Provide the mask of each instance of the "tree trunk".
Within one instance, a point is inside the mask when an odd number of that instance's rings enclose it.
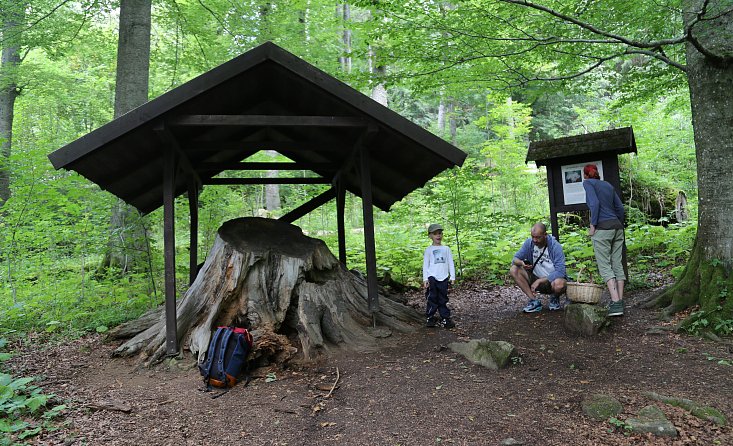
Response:
[[[351,56],[352,50],[352,30],[349,28],[351,20],[351,12],[349,2],[345,2],[340,5],[340,18],[342,19],[343,27],[342,38],[343,52],[339,59],[341,68],[344,73],[351,73],[352,69],[352,60]]]
[[[9,162],[12,145],[12,129],[14,117],[14,109],[15,101],[20,92],[17,82],[17,70],[21,61],[19,52],[21,25],[25,2],[16,2],[9,5],[4,11],[0,11],[0,31],[2,50],[0,57],[0,208],[11,196],[10,183],[10,171]]]
[[[716,320],[730,320],[733,313],[733,299],[727,297],[733,289],[733,215],[733,122],[733,65],[730,61],[733,56],[733,41],[729,37],[733,31],[733,15],[722,14],[717,19],[699,21],[692,29],[692,35],[710,54],[702,54],[691,42],[687,44],[687,71],[691,100],[693,124],[697,161],[699,201],[698,210],[698,230],[692,254],[679,281],[650,303],[660,305],[666,305],[665,313],[669,314],[699,303],[702,312],[684,323],[689,324],[704,316],[711,328]],[[697,11],[701,11],[702,0],[688,0],[683,10],[691,12],[685,15],[685,24],[691,23]],[[714,15],[712,8],[717,2],[711,2],[707,7],[710,15]],[[711,54],[727,57],[728,61],[716,60]]]
[[[371,328],[372,316],[368,307],[366,282],[359,276],[344,269],[322,241],[305,236],[297,226],[275,220],[253,217],[230,220],[220,228],[213,247],[196,279],[179,303],[177,309],[177,323],[180,345],[203,360],[213,331],[217,326],[226,325],[245,327],[251,330],[255,339],[254,355],[283,363],[299,351],[306,360],[340,349],[363,351],[377,346],[375,336],[385,335],[389,330]],[[116,328],[109,336],[129,335],[136,331],[140,333],[116,349],[116,354],[122,356],[137,355],[149,365],[161,360],[165,353],[165,321],[162,311],[157,318],[145,317]],[[379,298],[380,308],[375,314],[378,325],[401,332],[411,331],[423,319],[416,309],[408,307],[387,295]]]
[[[119,32],[116,77],[114,115],[115,119],[148,101],[150,52],[151,12],[151,0],[121,0],[120,5]],[[145,267],[144,254],[148,252],[147,245],[147,235],[136,210],[119,199],[113,210],[110,221],[110,238],[105,256],[100,266],[101,270],[113,267],[125,272]]]

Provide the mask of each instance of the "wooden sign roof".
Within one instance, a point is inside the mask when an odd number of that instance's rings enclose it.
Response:
[[[553,160],[560,162],[569,158],[585,155],[598,155],[604,153],[614,153],[619,154],[637,151],[633,130],[630,126],[622,128],[603,131],[549,140],[539,141],[530,143],[529,149],[526,158],[526,162],[535,161],[537,165],[554,164]]]

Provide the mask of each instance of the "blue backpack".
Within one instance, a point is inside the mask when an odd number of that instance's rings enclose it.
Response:
[[[210,342],[205,361],[199,364],[199,370],[208,388],[212,387],[229,388],[235,385],[247,362],[246,358],[252,349],[253,343],[252,335],[245,328],[221,326],[217,328]]]

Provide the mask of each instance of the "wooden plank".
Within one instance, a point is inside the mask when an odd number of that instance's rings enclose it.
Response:
[[[366,147],[360,147],[360,172],[363,214],[365,251],[365,256],[367,275],[367,286],[369,310],[373,313],[377,312],[379,307],[378,296],[378,288],[376,262],[375,243],[373,210],[371,176],[369,162],[369,153]]]
[[[311,178],[300,177],[296,178],[212,178],[204,181],[203,185],[243,185],[266,184],[330,184],[331,180],[324,178]]]
[[[199,163],[198,168],[199,171],[213,171],[234,170],[239,171],[262,170],[321,170],[336,171],[336,167],[333,163],[325,162],[321,163],[297,162],[243,162],[207,163]]]
[[[244,141],[210,142],[191,142],[184,145],[183,150],[190,154],[209,153],[214,153],[222,151],[251,151],[250,155],[258,152],[262,150],[273,150],[279,152],[285,151],[296,152],[302,151],[325,152],[338,152],[350,149],[348,144],[336,142],[315,142],[293,141],[262,140],[264,141]]]
[[[347,259],[345,241],[345,194],[346,192],[344,182],[341,173],[339,173],[336,178],[335,185],[336,190],[337,216],[337,226],[338,248],[339,261],[347,268]]]
[[[189,249],[190,253],[189,264],[189,285],[193,284],[198,272],[198,261],[197,257],[198,245],[198,190],[195,184],[189,182],[188,197],[190,217],[190,223],[189,230],[190,240]]]
[[[336,192],[334,188],[331,188],[282,216],[278,220],[284,221],[288,223],[291,223],[304,216],[332,199],[336,196]]]
[[[200,185],[202,184],[201,179],[186,154],[182,149],[176,137],[164,123],[159,123],[154,126],[154,131],[165,147],[169,147],[174,150],[177,158],[182,168],[186,174],[192,177],[196,184]]]
[[[183,115],[168,119],[169,125],[188,126],[279,126],[296,127],[300,126],[307,127],[365,127],[369,125],[369,120],[360,117],[342,116],[286,116],[264,115],[212,115],[195,114],[191,115]]]
[[[176,168],[175,149],[167,145],[165,152],[163,179],[164,231],[165,305],[166,327],[166,351],[169,356],[177,355],[179,350],[177,334],[176,296],[175,281],[175,230],[174,226],[175,172]]]

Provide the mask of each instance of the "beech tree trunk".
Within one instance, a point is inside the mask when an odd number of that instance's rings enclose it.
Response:
[[[120,5],[119,30],[115,92],[114,117],[117,118],[148,101],[150,54],[151,13],[151,0],[121,0]],[[140,270],[146,268],[144,256],[147,252],[147,235],[141,221],[138,211],[121,200],[118,200],[112,211],[110,222],[110,235],[107,250],[100,266],[100,271],[112,267],[118,268],[124,273],[131,270]]]
[[[699,199],[697,236],[691,256],[679,281],[663,293],[646,302],[647,306],[657,305],[666,306],[664,313],[670,314],[699,303],[701,311],[685,321],[686,326],[705,319],[702,328],[713,328],[718,321],[729,320],[733,310],[733,299],[729,296],[733,290],[733,204],[733,96],[733,43],[730,36],[733,31],[733,17],[730,13],[718,15],[725,2],[704,2],[700,0],[686,0],[684,4],[685,24],[689,25],[700,11],[706,10],[710,19],[705,17],[693,26],[691,35],[696,40],[697,48],[691,41],[687,43],[687,71],[690,93],[697,162]]]
[[[368,309],[366,282],[358,275],[346,270],[329,250],[323,241],[305,236],[297,226],[271,219],[252,217],[228,221],[219,230],[214,244],[197,278],[177,305],[177,323],[180,346],[203,360],[213,331],[217,326],[228,325],[249,328],[255,339],[254,357],[266,356],[269,360],[282,363],[300,353],[306,361],[336,350],[370,350],[376,346],[376,337],[390,334],[392,330],[408,332],[423,320],[419,311],[385,295],[379,297],[380,308],[373,316]],[[119,356],[139,355],[141,360],[149,365],[159,361],[165,354],[165,319],[163,311],[117,327],[109,336],[118,337],[139,333],[115,350]],[[373,317],[380,329],[372,329]]]
[[[14,105],[19,92],[17,71],[21,61],[20,54],[20,39],[25,2],[18,1],[9,6],[6,10],[0,11],[0,45],[1,49],[0,54],[0,208],[11,196],[10,181],[10,172],[9,161],[12,150],[12,129],[14,117]]]

